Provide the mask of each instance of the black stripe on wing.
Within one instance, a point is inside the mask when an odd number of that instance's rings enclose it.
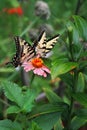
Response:
[[[16,46],[16,55],[19,55],[20,49],[19,37],[17,36],[15,37],[14,38]]]
[[[16,67],[19,65],[21,65],[24,61],[25,59],[26,61],[27,55],[29,55],[32,49],[32,46],[30,44],[20,37],[16,36],[14,39],[15,40],[16,48],[16,53],[12,60],[12,64]]]
[[[57,42],[57,41],[59,37],[59,35],[57,35],[47,40],[46,41],[46,36],[45,31],[42,35],[42,36],[35,49],[36,53],[37,54],[38,54],[42,57],[46,56],[46,55],[50,50],[51,52],[51,50]]]
[[[44,31],[42,31],[39,36],[33,43],[32,47],[35,48],[37,47],[39,43],[42,44],[44,44],[46,40],[46,32]]]
[[[59,34],[47,40],[46,43],[45,49],[49,51],[52,49],[57,42],[59,38]]]

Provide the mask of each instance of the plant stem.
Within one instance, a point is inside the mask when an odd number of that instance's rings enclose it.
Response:
[[[0,102],[1,102],[6,105],[9,106],[10,106],[7,102],[0,98]]]
[[[85,0],[78,0],[77,3],[75,11],[75,15],[78,15],[80,8],[82,5],[84,1]]]
[[[7,80],[11,81],[13,79],[17,76],[18,72],[16,70],[12,75],[7,78]]]
[[[72,94],[75,93],[77,85],[78,78],[78,74],[77,67],[74,71],[73,81],[73,85],[71,95],[71,101],[68,113],[68,117],[67,126],[67,130],[71,130],[70,125],[72,118],[74,105],[74,100]]]
[[[72,38],[72,34],[69,30],[68,32],[69,40],[69,52],[71,57],[70,58],[71,61],[75,61],[75,59],[73,53],[73,49]]]
[[[35,74],[32,74],[31,80],[30,83],[30,88],[35,77]]]
[[[20,35],[21,37],[29,31],[32,27],[33,25],[34,27],[35,23],[40,19],[36,18],[32,23],[28,25]]]
[[[72,61],[75,61],[73,54],[73,48],[71,44],[73,43],[70,43],[70,53]]]

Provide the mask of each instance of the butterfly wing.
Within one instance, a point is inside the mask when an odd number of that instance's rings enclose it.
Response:
[[[59,37],[59,35],[55,35],[57,36],[53,37],[50,39],[46,41],[44,53],[45,55],[49,52],[51,51],[51,50],[57,42],[57,41]]]
[[[31,45],[23,39],[17,36],[13,39],[15,40],[16,48],[16,53],[12,60],[12,64],[16,67],[19,65],[21,65],[24,61],[28,61],[35,55],[34,50],[33,50]]]
[[[28,42],[27,42],[21,38],[17,36],[14,38],[16,46],[16,53],[12,60],[12,62],[8,62],[14,65],[16,67],[20,65],[24,62],[27,61],[27,62],[29,61],[34,57],[38,55],[41,57],[45,57],[48,52],[51,51],[52,47],[53,48],[59,37],[59,35],[56,36],[48,40],[46,38],[46,32],[42,32],[37,41],[35,42],[34,43],[32,47]]]
[[[59,37],[59,35],[56,36],[51,38],[52,39],[47,40],[46,37],[46,32],[43,32],[40,37],[40,40],[39,38],[37,45],[36,43],[35,51],[38,56],[38,53],[41,57],[45,57],[48,52],[51,51],[52,47],[53,48]]]
[[[43,31],[35,42],[34,41],[33,47],[36,53],[37,56],[39,54],[42,58],[44,51],[44,49],[46,41],[46,33],[44,32]]]

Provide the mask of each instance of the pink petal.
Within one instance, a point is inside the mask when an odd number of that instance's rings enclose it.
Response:
[[[48,73],[51,73],[49,69],[45,66],[42,66],[42,69]]]
[[[35,74],[45,77],[47,77],[47,74],[40,68],[35,68],[34,73]]]
[[[25,71],[27,72],[34,69],[34,67],[31,63],[30,61],[30,63],[24,62],[22,66],[23,66]]]
[[[47,75],[44,71],[43,76],[43,77],[47,77]]]
[[[28,64],[28,62],[25,62],[21,65],[24,66]]]
[[[44,72],[41,68],[35,68],[34,73],[35,74],[43,76]]]

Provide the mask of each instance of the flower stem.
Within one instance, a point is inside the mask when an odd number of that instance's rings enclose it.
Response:
[[[38,20],[38,18],[36,18],[32,23],[28,25],[20,35],[21,37],[29,31],[32,27],[32,26],[36,25],[35,24]]]
[[[33,81],[35,77],[35,74],[32,74],[31,81],[30,82],[30,86],[31,86]]]
[[[75,15],[78,15],[79,13],[79,11],[82,5],[85,1],[83,0],[78,0],[77,3],[75,11]]]
[[[9,106],[10,106],[7,102],[0,98],[0,102],[1,102],[6,105]]]

